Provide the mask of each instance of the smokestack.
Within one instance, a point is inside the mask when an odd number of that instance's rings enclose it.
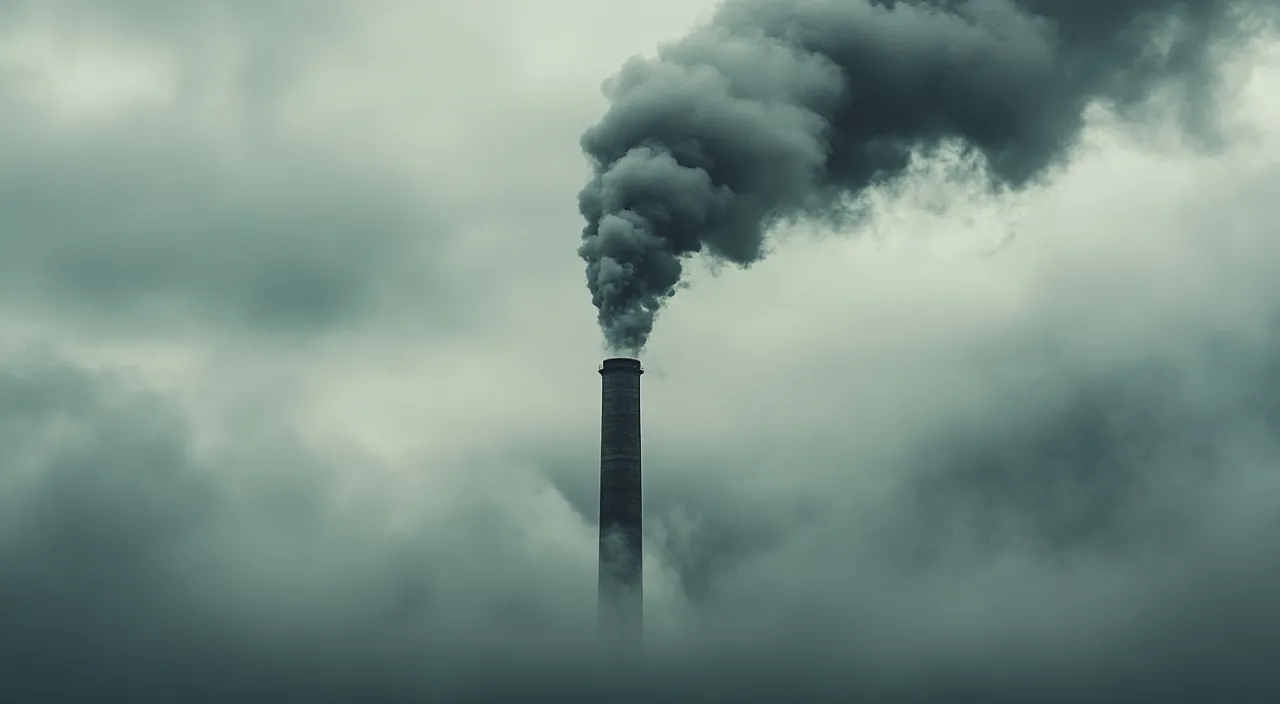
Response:
[[[640,377],[644,372],[638,359],[612,358],[604,361],[599,369],[602,379],[602,397],[598,613],[601,627],[622,637],[639,639],[643,632],[641,433],[640,428]]]

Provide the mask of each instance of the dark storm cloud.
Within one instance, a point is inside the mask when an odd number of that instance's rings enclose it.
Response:
[[[1212,49],[1224,36],[1240,42],[1260,11],[1276,9],[1273,0],[947,0],[911,2],[728,0],[708,25],[658,51],[657,59],[633,59],[605,86],[611,107],[601,122],[586,132],[581,141],[596,174],[580,195],[580,209],[587,221],[579,254],[587,261],[587,279],[607,342],[615,350],[635,352],[644,346],[660,307],[677,290],[685,257],[701,252],[745,267],[762,257],[766,231],[775,223],[805,216],[832,215],[867,187],[902,174],[912,153],[956,141],[982,155],[995,182],[1020,187],[1059,159],[1075,144],[1088,106],[1099,101],[1123,111],[1138,104],[1158,87],[1173,86],[1183,92],[1182,116],[1187,125],[1204,125],[1212,81]]]
[[[294,331],[351,321],[382,301],[389,282],[430,278],[428,271],[412,271],[418,244],[436,223],[427,221],[413,189],[371,159],[294,136],[280,129],[273,107],[314,56],[304,46],[324,35],[317,17],[334,12],[331,4],[117,3],[39,3],[40,14],[25,13],[36,5],[0,2],[12,19],[6,38],[54,36],[67,46],[100,54],[109,67],[112,53],[161,48],[153,57],[159,76],[173,75],[163,99],[127,102],[104,113],[66,118],[39,98],[55,80],[36,65],[0,67],[0,147],[8,156],[0,167],[0,289],[8,305],[104,323],[217,325],[245,329]],[[241,59],[240,70],[219,78],[227,51]],[[269,73],[282,90],[261,92],[260,77]]]

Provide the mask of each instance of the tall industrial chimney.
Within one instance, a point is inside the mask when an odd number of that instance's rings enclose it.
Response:
[[[602,377],[602,400],[598,612],[601,626],[612,634],[629,639],[639,639],[643,632],[642,517],[640,377],[644,372],[638,359],[612,358],[604,361],[599,370]]]

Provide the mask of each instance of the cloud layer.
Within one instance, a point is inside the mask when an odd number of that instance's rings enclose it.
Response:
[[[278,106],[305,76],[321,16],[334,13],[333,3],[269,3],[247,14],[245,7],[206,3],[159,11],[161,3],[4,3],[0,8],[10,20],[0,38],[5,63],[0,84],[0,143],[8,157],[0,171],[0,206],[7,215],[0,243],[0,282],[4,295],[44,307],[43,314],[172,327],[185,321],[260,330],[321,328],[365,315],[385,295],[384,279],[408,274],[397,266],[432,229],[412,187],[395,179],[381,164],[291,131]],[[261,35],[274,22],[280,31]]]
[[[1185,145],[1162,96],[1123,112],[1094,105],[1059,168],[1016,193],[992,192],[964,153],[946,149],[910,161],[901,180],[870,188],[858,226],[779,226],[775,251],[750,271],[686,272],[693,284],[644,359],[647,650],[634,660],[600,648],[595,636],[599,330],[581,293],[581,263],[562,255],[586,169],[577,164],[577,134],[605,109],[593,87],[630,52],[677,32],[705,7],[663,2],[601,10],[561,4],[359,4],[219,3],[1,3],[0,144],[20,157],[0,168],[0,696],[11,702],[680,701],[1079,702],[1272,701],[1280,689],[1272,664],[1280,650],[1280,566],[1266,548],[1280,521],[1276,205],[1280,63],[1268,38],[1214,56],[1219,146]],[[71,47],[111,81],[77,79]],[[460,66],[486,67],[488,82],[467,81]]]

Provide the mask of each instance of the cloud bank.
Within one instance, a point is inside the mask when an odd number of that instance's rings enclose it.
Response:
[[[618,65],[593,39],[605,25],[636,31],[610,43],[641,48],[674,25],[685,3],[616,9],[620,14],[532,33],[487,6],[432,8],[431,23],[410,21],[417,9],[332,4],[305,23],[300,3],[161,4],[0,3],[27,24],[5,24],[0,141],[25,159],[1,167],[0,324],[0,700],[20,702],[733,701],[1024,702],[1273,701],[1278,691],[1280,565],[1267,548],[1279,517],[1275,199],[1280,151],[1273,98],[1280,76],[1271,39],[1222,50],[1212,63],[1219,148],[1181,144],[1160,94],[1125,111],[1094,106],[1061,166],[1017,192],[993,192],[960,152],[915,157],[899,182],[871,187],[857,237],[829,237],[828,225],[777,228],[784,245],[746,273],[730,271],[685,293],[644,360],[648,642],[633,660],[598,647],[595,625],[599,333],[581,296],[580,261],[538,258],[578,220],[570,197],[587,175],[544,157],[576,158],[576,126],[599,117],[591,84],[525,83],[533,58],[555,67]],[[214,76],[182,103],[144,79],[104,98],[86,82],[33,81],[70,65],[36,50],[82,30],[114,79],[202,65]],[[486,64],[494,79],[472,93],[424,68],[427,49]],[[249,56],[273,79],[231,80],[219,58]],[[475,54],[500,29],[527,61]],[[430,148],[399,158],[378,140],[412,145],[418,129]],[[526,208],[551,192],[568,208]],[[473,324],[438,327],[426,311]]]
[[[0,82],[0,147],[9,155],[0,171],[0,208],[7,214],[0,242],[0,291],[44,308],[43,314],[173,327],[189,322],[269,331],[280,328],[313,330],[357,319],[382,302],[385,281],[416,245],[433,224],[417,201],[417,193],[371,159],[320,143],[288,125],[277,107],[305,77],[323,27],[337,20],[335,3],[266,3],[250,11],[243,4],[185,3],[179,10],[162,3],[0,2],[6,28],[0,35],[4,67]]]

